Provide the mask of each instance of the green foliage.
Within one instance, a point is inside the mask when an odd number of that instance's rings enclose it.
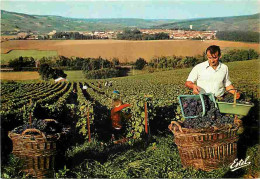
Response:
[[[96,70],[104,68],[110,68],[114,65],[112,64],[116,61],[112,61],[112,62],[106,59],[100,58],[102,57],[94,58],[84,58],[78,57],[74,58],[70,58],[62,56],[60,56],[58,57],[53,59],[55,62],[56,63],[51,66],[61,67],[59,68],[65,68],[71,70],[80,70],[87,71]]]
[[[20,56],[19,58],[15,58],[14,60],[10,60],[9,63],[9,65],[7,65],[15,70],[13,71],[20,71],[24,68],[22,67],[35,67],[35,62],[34,58],[30,57],[31,58],[25,57]]]
[[[65,164],[64,168],[59,170],[58,173],[55,174],[55,178],[66,178],[67,177],[67,173],[71,170],[69,168],[68,170]]]
[[[180,56],[176,56],[172,55],[174,56],[166,56],[156,57],[152,58],[148,65],[151,67],[156,68],[168,69],[181,68],[185,68],[194,66],[197,64],[206,60],[204,56],[199,55],[194,57],[192,56],[188,56],[184,57]]]
[[[249,157],[249,162],[251,162],[250,165],[245,168],[246,173],[245,177],[247,178],[251,178],[251,177],[255,178],[259,177],[260,165],[260,145],[258,144],[254,146],[247,149],[246,156],[247,158],[249,155],[250,159]]]
[[[85,75],[87,79],[102,79],[109,78],[118,77],[119,75],[119,70],[115,69],[111,69],[105,68],[104,69],[94,70],[89,71],[85,71]]]
[[[220,40],[236,41],[251,42],[255,42],[259,43],[260,32],[259,34],[259,32],[241,31],[218,31],[216,35],[216,37]]]
[[[99,152],[103,152],[105,150],[105,146],[103,145],[107,145],[100,142],[96,140],[94,138],[91,142],[85,141],[82,145],[78,145],[74,146],[70,149],[69,148],[66,152],[66,156],[70,158],[75,157],[77,154],[82,153],[91,153],[91,151],[94,152],[92,151]]]
[[[125,29],[122,34],[117,34],[117,39],[122,40],[141,40],[142,38],[142,33],[137,29],[131,29],[133,30],[129,29]]]
[[[143,58],[138,58],[135,63],[135,68],[139,70],[142,70],[147,63]]]
[[[114,68],[115,66],[120,64],[119,59],[118,58],[114,58],[113,57],[112,62]]]
[[[101,39],[101,37],[97,36],[85,35],[81,34],[78,32],[56,32],[52,37],[52,39],[58,39],[65,40],[63,39],[79,40],[97,39]]]
[[[207,60],[205,56],[206,55],[200,55],[196,56],[184,56],[186,57],[178,56],[166,56],[156,57],[152,58],[148,65],[151,67],[155,68],[168,69],[181,68],[185,68],[192,67],[202,62]],[[247,60],[258,59],[259,55],[256,51],[252,49],[246,50],[237,49],[233,49],[228,51],[223,54],[221,60],[222,62],[241,61]]]
[[[135,146],[119,155],[111,155],[105,163],[102,163],[96,160],[87,160],[83,161],[80,165],[76,166],[72,171],[78,178],[213,178],[221,178],[228,171],[228,167],[223,168],[209,172],[199,170],[197,171],[190,168],[186,169],[182,168],[180,159],[177,148],[173,143],[171,135],[166,137],[155,137],[153,143],[149,144],[146,148],[142,148]]]
[[[126,29],[122,32],[124,33],[117,34],[117,39],[122,40],[162,40],[169,39],[169,34],[167,33],[162,33],[164,32],[153,34],[144,34],[140,31],[137,29]]]
[[[11,154],[9,156],[9,160],[7,165],[6,166],[2,166],[2,169],[1,178],[17,178],[17,177],[21,178],[25,178],[26,175],[24,174],[22,170],[23,166],[24,165],[22,160],[21,160],[17,157]]]
[[[56,78],[61,77],[66,78],[67,74],[65,74],[63,70],[59,69],[54,69],[49,66],[51,65],[45,64],[41,64],[39,69],[39,73],[41,77],[43,80],[56,79]]]
[[[259,55],[255,50],[251,49],[247,50],[234,49],[232,50],[231,50],[227,52],[222,56],[221,60],[224,62],[241,61],[249,60],[253,59],[257,59],[259,56]]]

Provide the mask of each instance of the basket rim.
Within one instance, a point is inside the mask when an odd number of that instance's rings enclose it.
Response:
[[[185,128],[181,126],[182,122],[183,121],[175,121],[173,124],[175,123],[176,124],[175,122],[180,125],[180,127],[176,125],[174,125],[172,130],[170,130],[174,133],[172,134],[193,134],[195,135],[201,133],[201,134],[206,133],[204,134],[215,133],[220,133],[227,130],[231,130],[233,131],[238,130],[239,127],[238,124],[235,124],[235,128],[234,126],[228,128],[228,125],[222,125],[220,128],[216,127],[203,128],[197,129],[193,129]]]
[[[12,139],[12,138],[16,137],[20,137],[25,136],[23,137],[28,137],[33,135],[34,136],[40,136],[42,135],[28,134],[22,135],[22,132],[21,134],[13,132],[14,131],[8,131],[8,137]],[[56,136],[59,140],[61,133],[56,133],[54,134],[48,134],[44,135],[46,136],[46,139],[56,138]]]
[[[235,103],[230,103],[226,102],[216,101],[216,103],[221,104],[225,104],[232,105],[243,106],[252,107],[254,106],[253,102],[252,104],[243,104],[239,103],[233,104]]]

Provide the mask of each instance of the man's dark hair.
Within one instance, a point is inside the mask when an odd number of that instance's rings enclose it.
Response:
[[[209,50],[210,52],[210,54],[216,54],[214,53],[218,52],[218,56],[221,56],[221,51],[219,46],[214,45],[210,46],[206,49],[206,55]]]

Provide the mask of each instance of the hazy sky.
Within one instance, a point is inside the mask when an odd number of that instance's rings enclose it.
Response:
[[[85,0],[77,1],[69,0],[65,1],[57,0],[46,1],[36,0],[26,0],[28,1],[17,0],[1,1],[1,9],[4,10],[29,14],[40,15],[57,15],[66,17],[83,18],[133,18],[156,19],[184,19],[195,18],[216,17],[233,16],[254,14],[260,12],[260,0],[188,0],[175,0],[161,1],[157,0],[121,1],[110,0],[96,1],[95,0],[89,1]]]

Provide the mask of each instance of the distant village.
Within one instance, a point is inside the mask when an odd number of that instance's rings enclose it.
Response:
[[[10,37],[8,38],[4,36],[2,36],[1,41],[10,40],[44,40],[61,39],[65,39],[63,40],[70,39],[88,40],[93,39],[117,39],[117,35],[123,33],[123,31],[101,31],[81,32],[71,31],[61,32],[57,32],[55,29],[47,34],[41,35],[36,34],[32,32],[29,33],[25,32],[21,32],[11,38]],[[173,39],[180,40],[184,39],[205,40],[209,40],[216,39],[216,35],[217,31],[198,31],[192,30],[192,25],[190,25],[190,29],[188,30],[182,30],[160,29],[137,29],[139,30],[144,34],[153,35],[159,33],[165,33],[169,34],[169,39]]]

